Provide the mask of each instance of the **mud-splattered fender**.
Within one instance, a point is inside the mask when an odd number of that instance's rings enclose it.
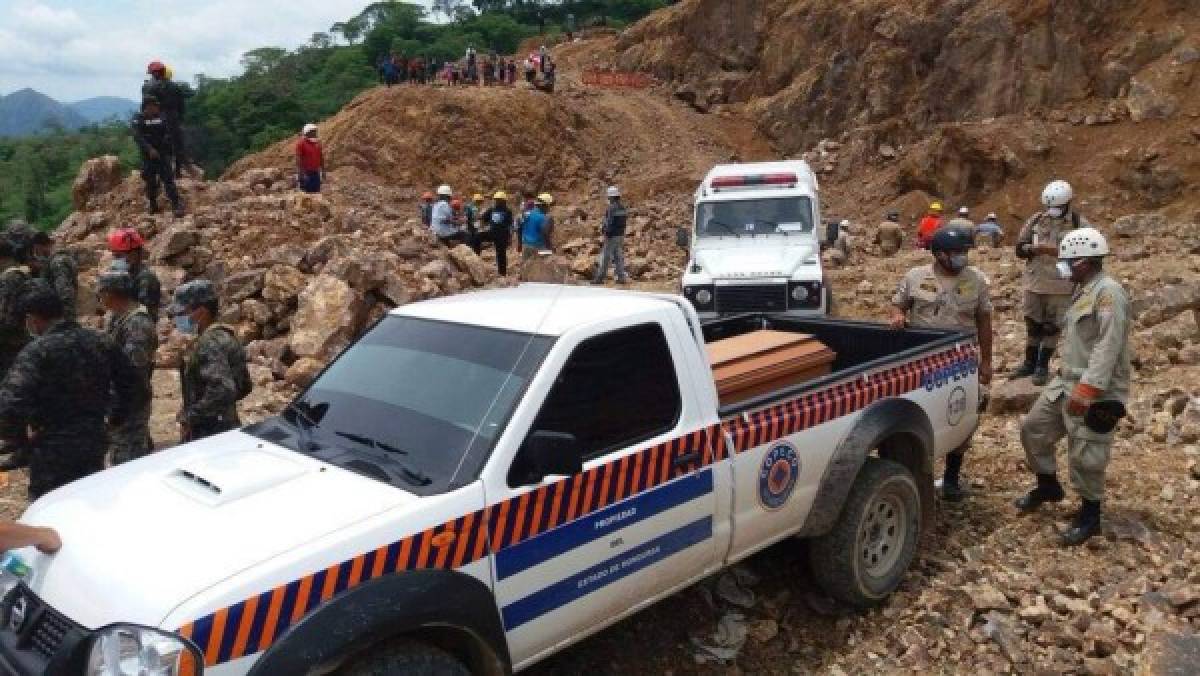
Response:
[[[506,639],[492,592],[476,578],[459,572],[443,570],[422,570],[402,573],[370,581],[334,598],[296,624],[264,653],[249,672],[251,676],[321,672],[369,646],[403,635],[442,631],[459,635],[468,643],[459,654],[469,654],[478,673],[511,673]]]
[[[867,456],[885,440],[894,439],[898,442],[908,441],[908,451],[902,454],[913,457],[892,457],[912,469],[922,493],[922,510],[926,521],[933,514],[932,471],[934,441],[933,428],[924,410],[914,402],[901,398],[891,398],[876,402],[865,409],[856,424],[843,439],[834,453],[825,471],[820,488],[803,526],[797,535],[801,537],[812,537],[825,534],[832,528],[841,511],[851,487]]]

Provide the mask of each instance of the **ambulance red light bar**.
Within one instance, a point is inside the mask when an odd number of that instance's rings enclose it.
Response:
[[[799,182],[796,173],[773,173],[769,174],[734,176],[723,176],[712,179],[711,189],[717,190],[725,188],[736,188],[766,186],[793,186]]]

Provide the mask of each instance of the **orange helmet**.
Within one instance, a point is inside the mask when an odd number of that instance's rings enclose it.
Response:
[[[148,64],[147,69],[147,73],[151,74],[162,71],[166,71],[166,66],[160,61],[153,61]]]
[[[434,196],[432,192],[431,191],[427,191],[422,194],[421,199],[426,200],[433,200]]]
[[[143,248],[145,243],[144,240],[138,231],[132,228],[122,228],[109,233],[107,240],[110,251],[116,253],[124,253]]]

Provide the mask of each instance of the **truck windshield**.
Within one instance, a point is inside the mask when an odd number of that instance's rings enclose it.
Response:
[[[808,197],[787,197],[783,198],[753,199],[728,201],[701,202],[696,209],[696,232],[699,237],[746,236],[811,233],[813,229],[813,219],[811,201]]]
[[[333,464],[352,469],[424,495],[473,481],[553,340],[543,336],[392,315],[381,321],[319,376],[283,417],[293,428],[306,427],[302,434],[293,435],[299,447]]]

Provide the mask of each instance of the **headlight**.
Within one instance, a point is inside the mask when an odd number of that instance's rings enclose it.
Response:
[[[707,305],[711,303],[713,296],[709,290],[705,289],[702,289],[697,292],[695,297],[698,304],[703,305]]]
[[[195,647],[180,636],[149,628],[132,625],[114,625],[99,631],[93,641],[88,662],[87,675],[92,676],[198,676],[202,671],[203,658]]]
[[[793,287],[791,294],[792,299],[798,302],[804,302],[809,296],[809,291],[806,286],[798,285]]]
[[[791,281],[788,286],[789,309],[813,309],[821,307],[822,285],[820,281]]]

